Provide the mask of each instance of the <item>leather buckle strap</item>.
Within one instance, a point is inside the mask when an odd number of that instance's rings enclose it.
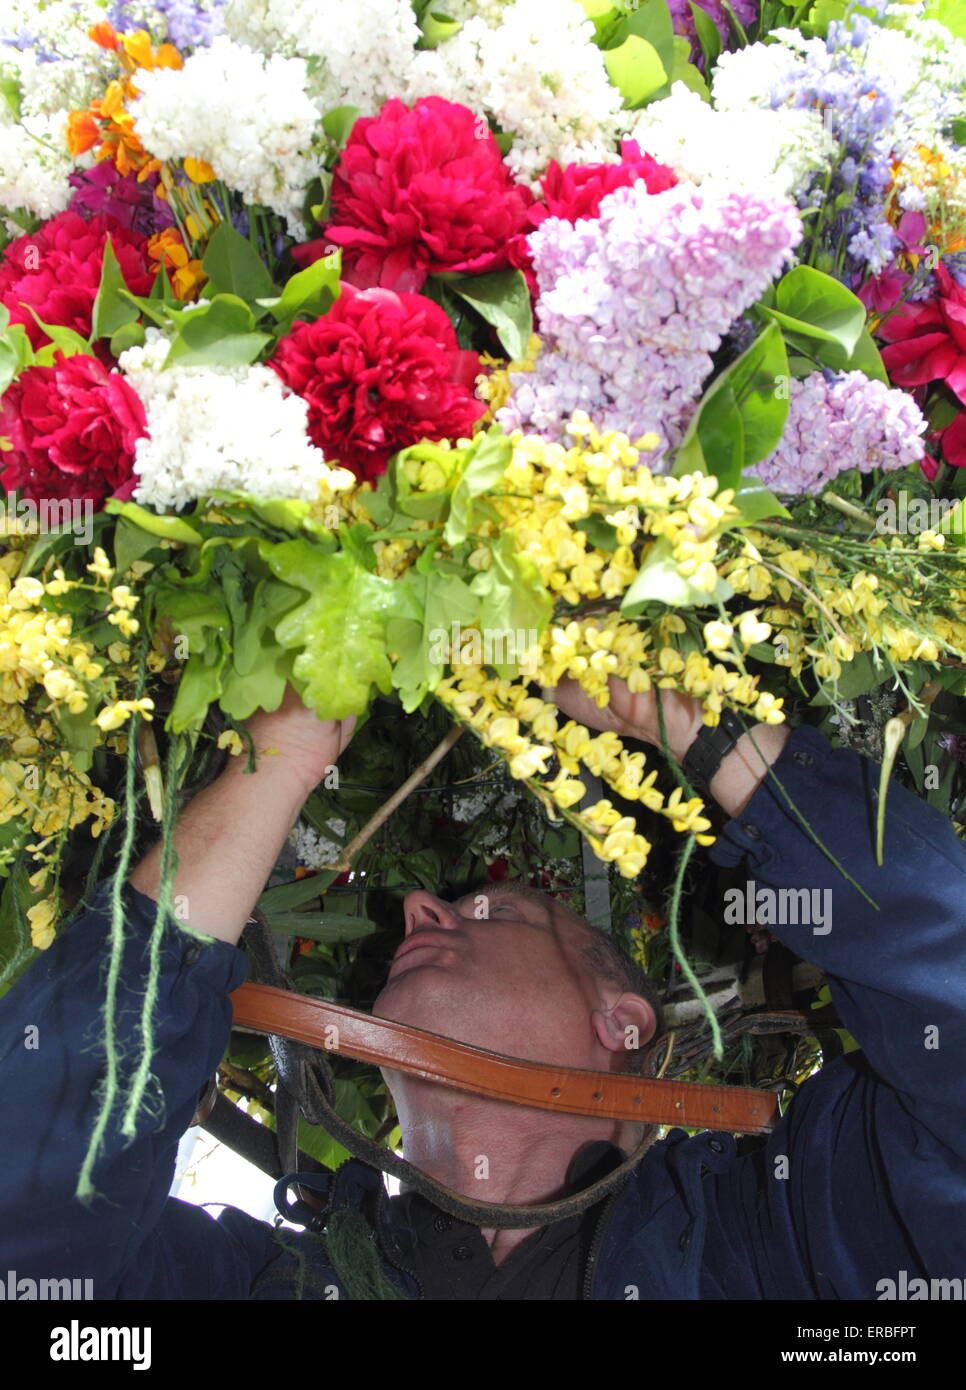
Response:
[[[501,1101],[547,1110],[655,1124],[753,1134],[768,1134],[778,1121],[778,1100],[773,1092],[591,1071],[531,1062],[476,1048],[450,1038],[366,1014],[326,1000],[256,983],[246,983],[230,995],[235,1027],[287,1037],[315,1047]]]

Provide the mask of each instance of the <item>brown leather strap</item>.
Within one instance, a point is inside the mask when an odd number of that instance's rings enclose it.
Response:
[[[279,1035],[347,1056],[495,1099],[537,1108],[640,1122],[755,1134],[769,1133],[778,1120],[777,1096],[772,1092],[564,1068],[508,1057],[392,1021],[380,1019],[319,998],[248,982],[230,995],[234,1013],[234,1026]]]

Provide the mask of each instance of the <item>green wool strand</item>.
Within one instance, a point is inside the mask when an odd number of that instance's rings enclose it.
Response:
[[[150,1076],[154,1052],[154,1022],[161,963],[161,949],[168,920],[174,917],[172,900],[173,858],[174,853],[173,830],[177,807],[176,782],[181,740],[173,734],[169,741],[164,791],[165,795],[162,820],[160,888],[149,948],[149,967],[141,1016],[141,1054],[130,1088],[121,1127],[122,1134],[133,1138],[136,1134],[136,1123]]]
[[[673,956],[701,1005],[711,1031],[715,1058],[720,1061],[723,1057],[723,1043],[718,1019],[710,1002],[681,945],[679,933],[680,907],[686,870],[697,844],[695,836],[691,833],[679,857],[668,912],[668,936]],[[663,753],[685,795],[691,800],[696,794],[669,747],[661,693],[657,688],[655,700]]]
[[[326,1225],[325,1237],[328,1256],[332,1267],[351,1300],[364,1301],[409,1300],[408,1296],[384,1274],[373,1229],[360,1211],[354,1208],[343,1208],[333,1213]]]
[[[124,945],[125,914],[122,892],[130,866],[135,833],[135,784],[137,764],[136,722],[140,717],[134,714],[128,739],[125,786],[125,823],[122,844],[111,889],[110,953],[104,1010],[104,1042],[106,1061],[106,1074],[100,1106],[78,1179],[75,1195],[80,1202],[89,1203],[95,1195],[91,1174],[102,1144],[119,1089],[119,1070],[115,1026],[117,991]],[[147,645],[142,642],[135,698],[140,699],[144,691],[147,652]]]

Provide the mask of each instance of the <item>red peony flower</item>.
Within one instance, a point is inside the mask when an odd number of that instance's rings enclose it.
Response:
[[[344,248],[343,272],[347,280],[361,288],[380,286],[402,292],[418,291],[430,272],[484,273],[508,267],[507,243],[525,224],[532,193],[513,181],[491,133],[469,108],[432,96],[418,100],[411,109],[398,99],[390,99],[375,117],[358,119],[335,171],[332,189],[332,220],[325,232],[325,240]],[[303,249],[298,261],[303,264],[323,254],[324,241]]]
[[[71,328],[86,338],[90,334],[93,305],[100,281],[105,241],[109,236],[127,285],[134,294],[148,295],[153,281],[143,239],[111,217],[99,215],[87,220],[69,210],[48,221],[35,234],[20,236],[9,245],[0,264],[0,300],[9,310],[12,323],[23,323],[35,349],[48,340],[25,305],[30,305],[44,322]]]
[[[678,180],[673,170],[641,152],[637,141],[625,140],[621,142],[622,162],[616,163],[570,164],[564,169],[555,161],[551,162],[541,181],[543,201],[534,203],[529,209],[526,229],[514,239],[509,249],[509,262],[525,272],[533,296],[537,289],[526,237],[548,217],[559,217],[574,224],[579,218],[598,218],[602,199],[617,188],[629,186],[643,179],[650,194],[658,193],[675,186]]]
[[[337,461],[363,479],[382,475],[393,453],[423,438],[434,440],[467,436],[487,407],[472,392],[480,361],[475,353],[459,349],[451,322],[442,309],[422,296],[376,288],[360,291],[345,283],[330,313],[312,323],[299,323],[282,339],[270,364],[288,386],[309,403],[309,435],[330,462]]]
[[[551,162],[541,181],[544,201],[533,206],[530,213],[530,221],[533,228],[550,216],[563,218],[574,224],[579,218],[598,218],[601,200],[619,187],[630,186],[643,178],[649,193],[659,193],[675,186],[678,180],[673,170],[641,152],[636,140],[624,140],[621,144],[622,161],[618,163],[572,164],[563,169],[555,160]]]
[[[0,410],[0,436],[8,436],[13,448],[0,455],[0,482],[8,492],[15,490],[30,500],[89,499],[97,506],[112,494],[127,500],[136,484],[133,464],[137,439],[146,433],[146,416],[140,399],[120,373],[108,371],[96,357],[81,355],[64,359],[60,354],[54,367],[29,367],[6,389]]]
[[[907,304],[903,309],[883,322],[875,332],[890,345],[882,349],[882,357],[891,378],[896,385],[908,387],[939,380],[944,382],[962,402],[966,405],[966,288],[958,284],[940,260],[935,272],[940,286],[940,295],[927,301]]]

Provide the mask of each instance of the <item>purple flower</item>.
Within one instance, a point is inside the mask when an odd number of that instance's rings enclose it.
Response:
[[[960,285],[966,288],[966,252],[956,252],[943,257],[943,262],[953,279]]]
[[[121,176],[113,164],[103,160],[88,170],[77,171],[69,176],[69,181],[76,191],[68,207],[86,218],[102,213],[112,216],[124,226],[146,238],[176,224],[167,201],[156,195],[157,175],[153,174],[140,183],[134,175]]]
[[[691,44],[691,59],[704,71],[704,60],[702,50],[697,38],[696,28],[689,0],[668,0],[674,32],[689,39]],[[720,0],[695,0],[700,8],[711,18],[718,30],[723,48],[727,48],[732,33],[728,16]],[[731,6],[739,23],[747,30],[757,20],[759,13],[759,0],[734,0]]]
[[[876,468],[889,471],[908,466],[922,458],[925,451],[921,437],[927,422],[910,395],[855,371],[836,376],[825,370],[791,383],[789,411],[783,436],[775,451],[751,470],[771,490],[785,495],[817,494],[843,470],[854,468],[866,473]]]
[[[210,0],[200,3],[195,0],[152,0],[152,10],[163,18],[165,31],[163,36],[182,52],[210,45],[212,38],[223,32],[223,11],[225,0]],[[108,13],[109,20],[118,31],[125,32],[144,26],[144,21],[138,14],[139,7],[132,7],[128,0],[115,0]]]
[[[778,80],[768,95],[771,107],[820,109],[825,127],[841,150],[827,187],[825,171],[817,171],[800,201],[802,207],[821,208],[813,233],[834,259],[837,275],[846,283],[854,283],[886,269],[900,245],[886,214],[886,203],[892,184],[892,164],[896,151],[898,114],[887,75],[869,72],[853,43],[855,27],[832,21],[824,47],[813,50]]]
[[[585,410],[600,428],[621,430],[633,439],[652,430],[660,436],[660,447],[646,462],[659,469],[664,452],[679,443],[725,332],[779,274],[802,233],[800,218],[790,201],[777,196],[683,185],[651,196],[641,181],[603,198],[598,219],[548,219],[528,239],[538,284],[537,327],[544,344],[534,372],[515,376],[511,398],[497,417],[507,429],[524,428],[561,440],[574,410]]]

